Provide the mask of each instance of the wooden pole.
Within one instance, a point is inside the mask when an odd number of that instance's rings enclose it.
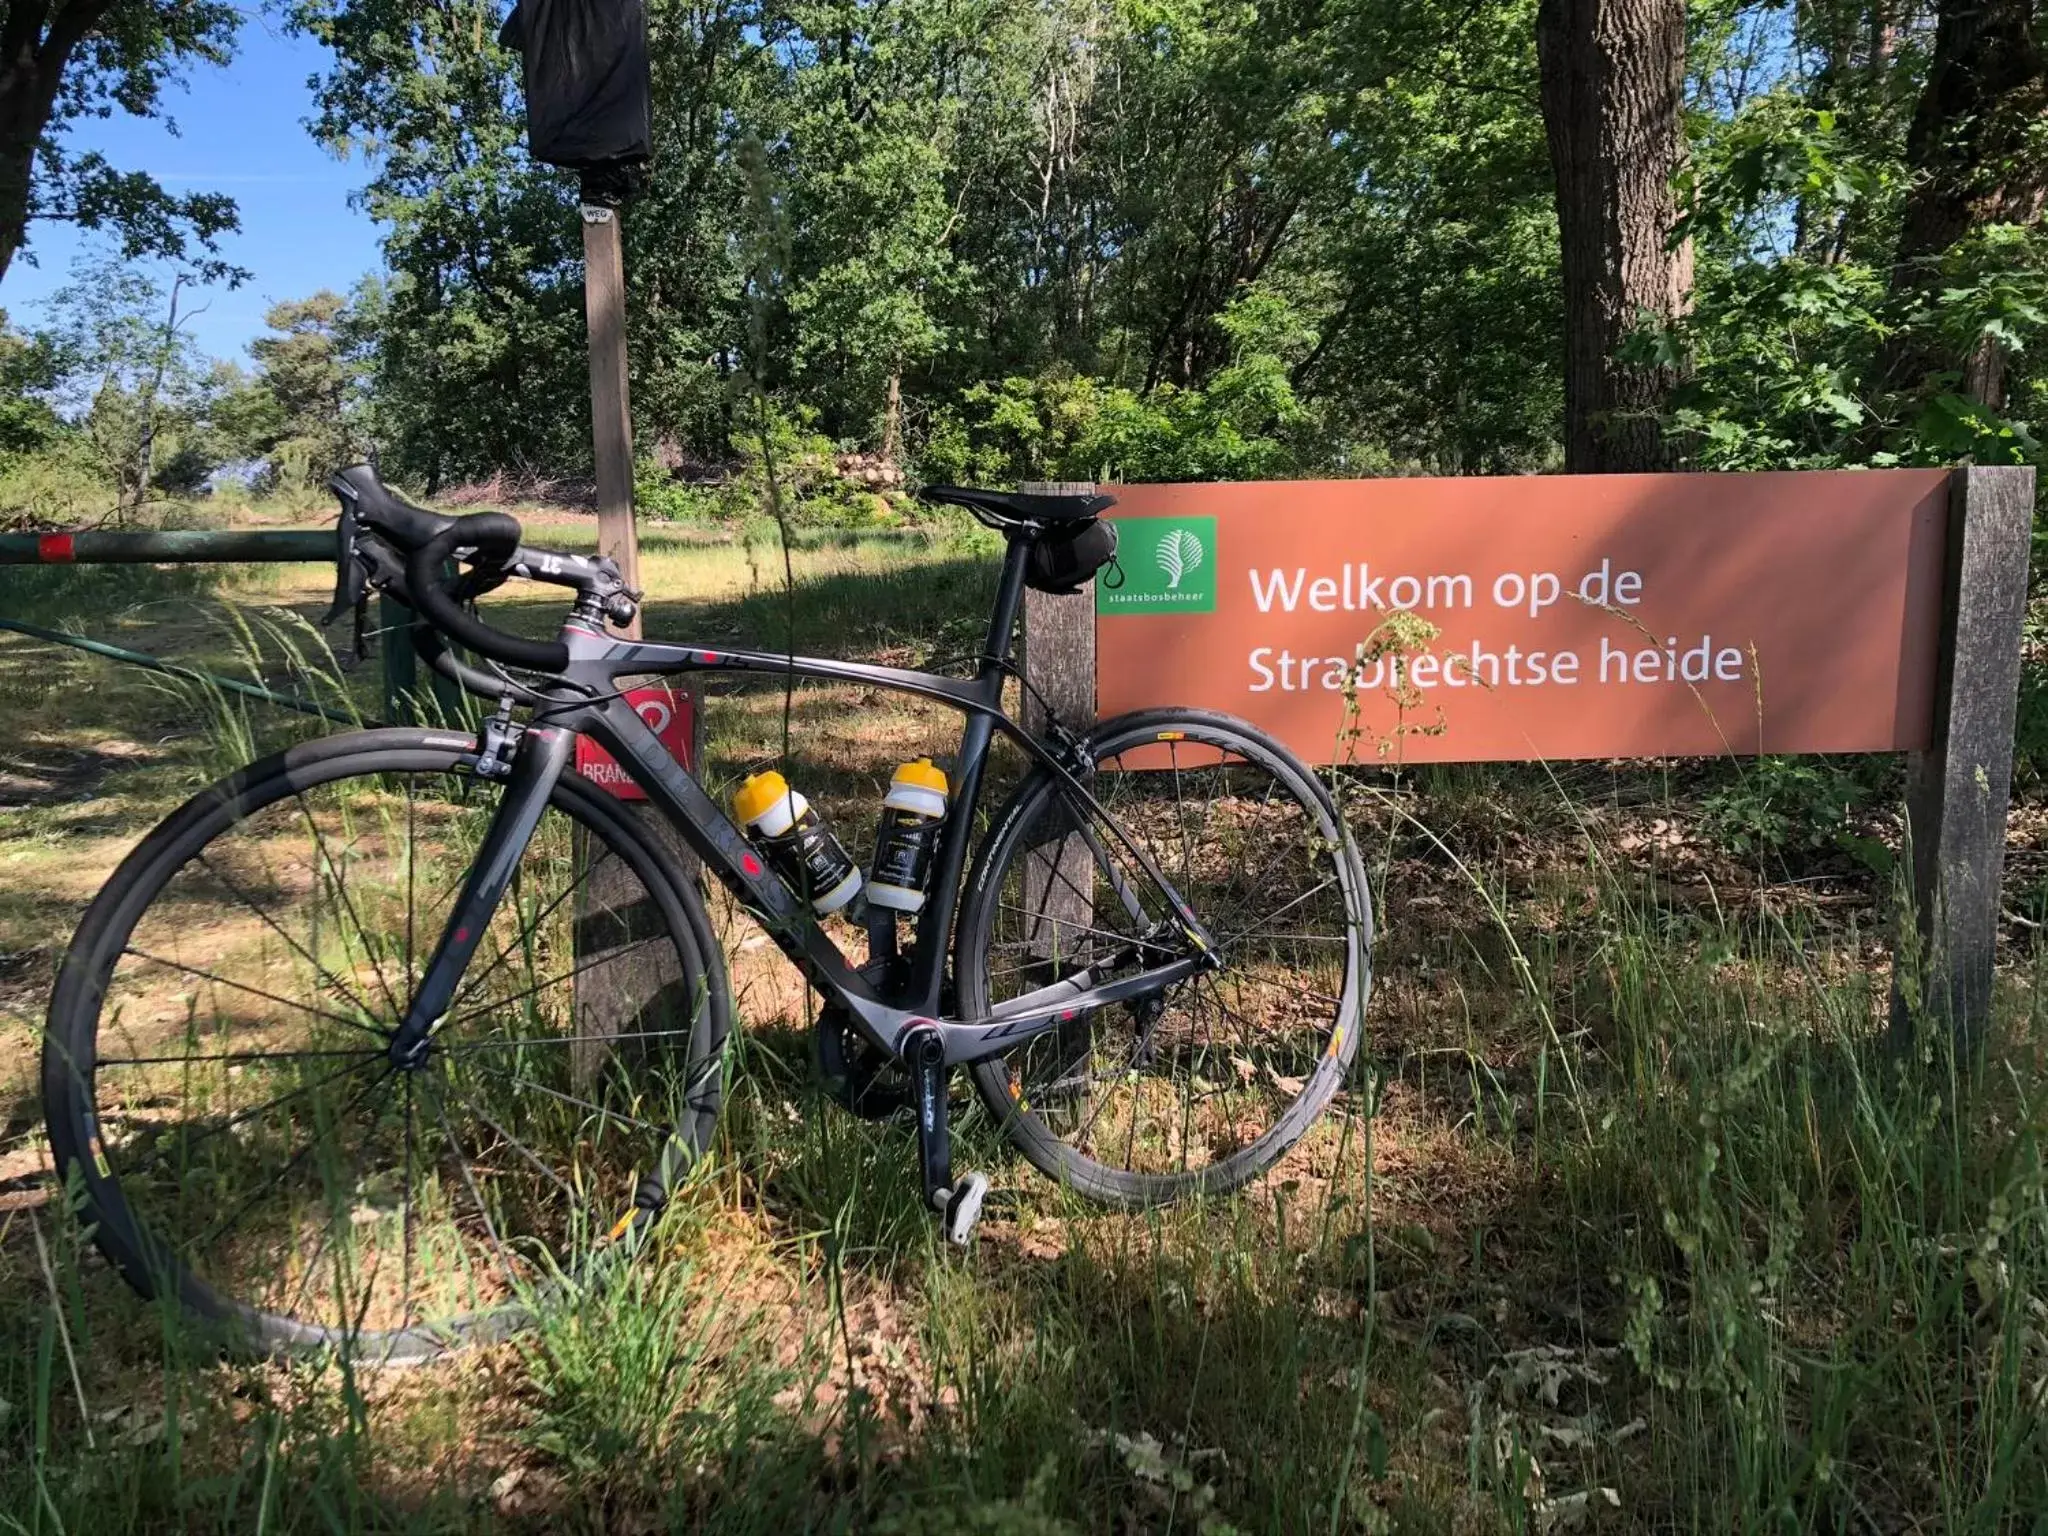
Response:
[[[1927,751],[1909,756],[1906,801],[1912,868],[1912,931],[1903,934],[1894,971],[1891,1017],[1895,1042],[1912,1043],[1912,991],[1926,1015],[1968,1045],[1981,1041],[1990,1019],[2028,576],[2035,471],[2030,467],[1986,466],[1960,469],[1952,476],[1932,740]]]
[[[599,552],[616,561],[628,589],[641,589],[633,499],[633,452],[627,360],[621,211],[585,202],[581,208],[585,262],[585,288],[595,467]],[[629,625],[614,631],[630,639],[642,637],[638,615]]]
[[[636,942],[659,930],[659,919],[642,884],[619,859],[592,859],[588,848],[578,848],[581,879],[575,922],[577,1033],[584,1036],[638,1034],[657,1029],[689,1030],[691,1000],[682,996],[680,965],[669,945]],[[599,551],[616,561],[628,589],[641,590],[633,497],[633,441],[630,413],[621,217],[618,209],[587,203],[581,205]],[[596,1078],[610,1049],[595,1039],[573,1047],[575,1077],[587,1084]],[[635,806],[644,833],[682,854],[678,839],[659,816]],[[629,625],[612,627],[622,638],[642,638],[638,614]],[[591,959],[616,948],[617,954],[596,964]]]
[[[1096,716],[1095,598],[1092,580],[1079,593],[1061,596],[1027,588],[1024,601],[1023,674],[1026,683],[1022,716],[1027,731],[1042,732],[1049,717],[1079,732],[1092,727]],[[1093,921],[1093,905],[1085,894],[1093,889],[1095,872],[1092,855],[1081,836],[1065,837],[1056,856],[1037,851],[1027,856],[1024,906],[1032,915],[1031,951],[1041,959],[1055,960],[1075,946]],[[1088,495],[1097,489],[1092,482],[1045,482],[1020,485],[1027,494]]]

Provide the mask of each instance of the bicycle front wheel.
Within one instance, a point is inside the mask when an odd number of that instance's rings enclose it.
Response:
[[[255,764],[190,800],[131,852],[87,912],[54,989],[42,1062],[45,1107],[58,1173],[79,1189],[98,1244],[135,1288],[226,1327],[234,1345],[272,1353],[339,1347],[373,1360],[413,1360],[526,1322],[536,1299],[603,1256],[624,1255],[708,1141],[721,1096],[720,1055],[732,1014],[722,963],[698,897],[610,801],[569,778],[559,784],[423,1063],[399,1066],[388,1047],[502,791],[475,771],[474,747],[448,732],[379,730],[313,742]]]
[[[1093,985],[1172,960],[1184,951],[1164,894],[1130,849],[1140,847],[1213,937],[1219,964],[1153,997],[1089,1012],[973,1069],[979,1093],[1028,1160],[1088,1196],[1118,1205],[1141,1207],[1234,1188],[1279,1161],[1334,1097],[1357,1051],[1369,981],[1371,905],[1362,863],[1325,787],[1285,749],[1245,722],[1209,712],[1159,709],[1103,722],[1082,740],[1088,770],[1081,780],[1101,812],[1044,768],[1027,777],[995,820],[972,873],[961,912],[956,972],[963,1017],[986,1016],[1004,1002],[1085,972]]]

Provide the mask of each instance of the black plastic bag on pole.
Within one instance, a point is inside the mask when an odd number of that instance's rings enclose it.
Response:
[[[583,172],[583,201],[616,206],[638,190],[643,167],[651,156],[651,79],[644,0],[519,0],[502,28],[499,41],[522,54],[530,154],[537,160]]]

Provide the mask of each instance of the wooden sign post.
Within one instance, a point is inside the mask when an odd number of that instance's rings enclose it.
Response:
[[[585,268],[585,291],[593,429],[599,553],[615,560],[628,589],[640,590],[638,550],[633,503],[633,453],[625,326],[625,290],[620,209],[587,203],[581,206]],[[638,614],[629,625],[615,631],[628,639],[642,638]]]
[[[578,1034],[586,1037],[637,1034],[664,1027],[687,1028],[690,1000],[675,995],[681,976],[677,955],[665,944],[646,942],[646,933],[660,931],[631,909],[647,897],[637,877],[619,861],[602,859],[582,871],[576,923]],[[586,203],[581,205],[599,550],[617,563],[628,589],[641,589],[633,495],[633,440],[630,415],[621,216],[618,208]],[[607,1047],[590,1040],[574,1048],[577,1074],[586,1081],[596,1075]],[[635,806],[636,816],[648,836],[685,855],[667,822]],[[638,613],[615,633],[632,640],[642,637]],[[605,785],[600,765],[579,762],[579,771]],[[662,1023],[659,1017],[673,1005],[682,1016]],[[610,959],[590,963],[610,950],[618,951]]]
[[[1946,1023],[1964,1037],[1980,1037],[1990,1017],[2013,755],[2034,496],[2032,467],[1961,468],[1951,475],[1931,734],[1927,746],[1908,757],[1906,808],[1912,864],[1913,941],[1898,948],[1899,960],[1912,962],[1921,1005],[1929,1019]],[[1904,976],[1895,964],[1891,1019],[1895,1042],[1909,1045],[1913,1020]]]
[[[1076,594],[1058,595],[1027,588],[1024,599],[1023,718],[1026,729],[1039,734],[1051,720],[1081,732],[1094,724],[1096,699],[1094,598],[1092,581]],[[1047,961],[1076,948],[1093,921],[1092,891],[1096,875],[1091,852],[1082,836],[1069,834],[1054,854],[1034,850],[1026,861],[1024,910],[1038,914],[1029,940],[1036,958]],[[1088,495],[1097,488],[1089,482],[1045,482],[1020,485],[1025,493],[1053,495]]]

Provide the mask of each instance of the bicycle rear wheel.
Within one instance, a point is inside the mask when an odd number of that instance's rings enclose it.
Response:
[[[1089,1012],[972,1069],[977,1088],[1014,1143],[1038,1167],[1096,1200],[1141,1207],[1234,1188],[1279,1161],[1335,1096],[1357,1052],[1370,976],[1371,906],[1363,866],[1326,789],[1284,748],[1244,722],[1208,712],[1160,709],[1105,721],[1082,740],[1090,772],[1082,779],[1106,817],[1043,768],[1026,778],[997,818],[977,858],[962,907],[955,967],[963,1017],[984,1017],[1005,1001],[1087,972],[1094,985],[1166,962],[1186,952],[1163,895],[1124,841],[1140,845],[1213,937],[1220,965],[1148,999]]]
[[[59,1173],[78,1187],[98,1244],[135,1288],[225,1327],[234,1346],[278,1353],[343,1346],[371,1360],[412,1360],[520,1326],[551,1287],[631,1248],[712,1134],[731,1008],[722,962],[698,897],[609,801],[574,779],[559,784],[423,1065],[400,1069],[387,1048],[502,791],[476,774],[473,745],[447,732],[384,730],[316,741],[255,764],[187,802],[130,853],[87,912],[54,989],[43,1057],[44,1105]]]

